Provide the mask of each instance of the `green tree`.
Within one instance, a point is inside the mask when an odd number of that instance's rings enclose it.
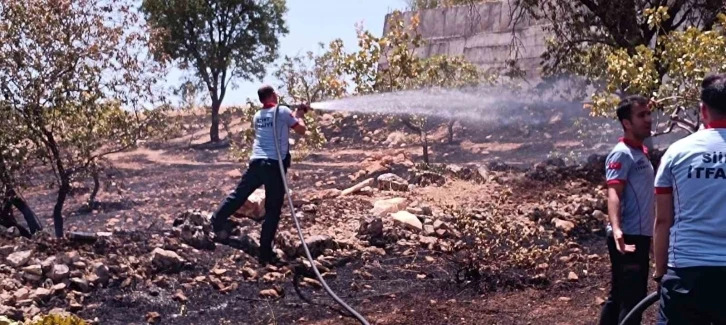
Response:
[[[219,1],[185,0],[164,1],[160,0],[143,0],[142,9],[148,22],[154,27],[164,31],[157,40],[157,45],[154,49],[158,60],[164,62],[175,61],[181,69],[193,69],[199,84],[205,86],[209,93],[211,101],[211,115],[210,142],[220,142],[219,134],[220,108],[229,87],[234,78],[246,80],[262,79],[266,73],[266,65],[273,62],[278,56],[279,43],[278,38],[288,32],[283,16],[287,10],[285,0],[227,0]]]
[[[146,35],[154,34],[141,26],[129,3],[121,1],[86,0],[66,1],[32,0],[7,0],[2,3],[0,13],[0,90],[3,112],[12,122],[12,131],[24,135],[22,142],[4,137],[9,145],[4,148],[5,152],[14,152],[20,144],[36,155],[36,159],[50,166],[54,174],[58,192],[53,214],[56,236],[63,236],[63,208],[73,180],[95,170],[102,158],[110,153],[122,151],[135,145],[137,141],[151,135],[153,130],[164,125],[160,118],[162,110],[144,110],[144,104],[152,104],[164,101],[163,93],[154,87],[163,70],[141,54],[147,43]],[[31,167],[26,155],[19,160],[4,153],[3,160],[15,163],[10,173]]]
[[[723,26],[719,19],[726,10],[723,0],[667,0],[645,1],[607,0],[597,2],[590,0],[516,0],[513,17],[537,19],[545,23],[546,29],[552,36],[543,55],[543,77],[554,79],[573,75],[584,78],[583,86],[592,84],[599,93],[593,97],[593,115],[612,115],[614,102],[622,95],[637,93],[652,97],[657,108],[672,116],[673,121],[691,131],[695,129],[693,123],[680,123],[689,119],[688,115],[697,116],[693,91],[698,89],[697,84],[707,72],[722,69],[720,59],[723,55]],[[585,88],[581,86],[578,97],[585,97]]]

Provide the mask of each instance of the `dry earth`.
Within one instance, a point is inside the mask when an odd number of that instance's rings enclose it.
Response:
[[[305,233],[330,288],[375,324],[594,324],[609,283],[607,256],[604,243],[604,203],[600,158],[589,154],[606,151],[617,137],[616,128],[594,128],[603,124],[592,119],[578,124],[584,113],[554,111],[523,112],[521,120],[502,125],[456,125],[456,142],[447,144],[445,127],[431,132],[433,168],[419,167],[420,151],[415,138],[372,117],[328,114],[320,117],[329,142],[323,149],[294,164],[289,175],[296,206]],[[67,230],[89,232],[94,236],[58,239],[42,236],[29,240],[14,237],[12,230],[3,229],[0,238],[0,314],[21,319],[60,308],[101,324],[357,324],[325,294],[301,254],[298,237],[286,206],[276,245],[291,265],[261,268],[253,257],[259,232],[260,196],[255,196],[233,220],[237,228],[235,245],[213,245],[209,239],[207,216],[236,184],[244,165],[229,158],[227,149],[207,150],[193,149],[188,145],[201,142],[207,132],[201,122],[199,128],[166,143],[149,143],[133,151],[114,155],[95,209],[85,208],[90,182],[79,181],[65,210]],[[24,194],[48,230],[55,192],[47,175],[38,175]],[[553,159],[541,164],[550,152],[569,153],[578,163],[564,166],[564,160]],[[340,191],[370,178],[370,186],[339,198]]]

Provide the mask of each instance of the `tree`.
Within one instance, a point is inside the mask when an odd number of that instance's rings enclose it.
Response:
[[[543,73],[546,78],[555,79],[572,75],[584,78],[584,85],[592,85],[601,93],[594,98],[593,115],[612,114],[612,103],[623,95],[637,93],[653,97],[657,107],[664,109],[667,115],[680,114],[674,121],[682,120],[684,113],[694,113],[693,95],[673,96],[682,91],[691,91],[708,70],[717,69],[721,64],[714,61],[713,55],[723,55],[719,18],[726,10],[722,0],[665,0],[643,1],[605,0],[596,2],[591,0],[515,0],[513,16],[519,19],[536,19],[546,23],[546,30],[553,35],[543,55]],[[586,95],[582,86],[580,96]]]
[[[30,159],[34,154],[32,144],[26,140],[28,136],[27,131],[10,109],[10,106],[3,103],[0,107],[0,118],[3,122],[0,126],[0,225],[7,227],[17,227],[22,235],[28,237],[42,229],[42,225],[35,214],[18,192],[28,174]],[[19,210],[25,218],[28,228],[26,229],[17,223],[12,212],[13,207]]]
[[[691,134],[700,128],[699,112],[700,92],[700,83],[708,72],[726,72],[726,64],[722,57],[726,51],[726,15],[719,15],[720,25],[710,30],[705,30],[692,26],[680,31],[671,31],[658,36],[654,47],[639,46],[631,56],[626,49],[607,49],[606,66],[606,87],[593,97],[592,114],[605,116],[612,114],[618,97],[611,94],[621,91],[625,93],[647,94],[653,97],[654,108],[662,110],[671,117],[667,129],[656,131],[655,135],[671,132],[676,125]],[[645,10],[649,23],[656,27],[668,19],[668,10],[663,7],[653,10]],[[661,79],[661,71],[666,74]]]
[[[164,101],[163,93],[154,87],[163,70],[142,55],[147,42],[146,35],[154,34],[141,26],[129,3],[121,1],[87,0],[63,1],[33,0],[5,0],[1,6],[0,15],[0,93],[3,104],[3,111],[13,122],[13,132],[21,132],[25,137],[23,145],[36,155],[37,159],[49,166],[54,174],[58,192],[53,214],[55,233],[59,237],[63,235],[63,207],[70,190],[72,180],[93,170],[104,156],[130,148],[140,140],[152,135],[154,129],[164,125],[160,118],[162,110],[145,110],[144,105]],[[10,172],[31,167],[29,163],[10,159],[18,163]]]
[[[219,111],[231,82],[235,78],[246,80],[262,79],[266,72],[266,65],[277,59],[279,43],[278,38],[288,32],[283,16],[287,10],[285,0],[232,0],[214,1],[192,0],[167,1],[157,0],[144,0],[141,8],[151,26],[164,30],[157,39],[156,56],[161,62],[176,61],[181,69],[193,68],[198,82],[208,90],[211,100],[211,115],[210,142],[219,142]]]

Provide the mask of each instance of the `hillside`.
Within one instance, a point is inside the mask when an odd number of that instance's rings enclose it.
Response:
[[[453,143],[448,143],[446,126],[430,131],[432,167],[421,167],[418,136],[407,134],[399,124],[388,125],[378,116],[320,112],[320,122],[329,143],[292,167],[289,176],[298,215],[320,268],[332,290],[375,324],[594,324],[609,284],[608,258],[604,241],[605,211],[601,157],[617,140],[619,130],[614,123],[588,118],[585,111],[574,106],[569,108],[534,108],[508,112],[507,118],[479,124],[456,122]],[[210,243],[206,218],[236,184],[245,165],[230,158],[227,149],[205,150],[191,147],[207,138],[205,119],[187,118],[186,134],[165,143],[148,143],[132,151],[113,156],[94,210],[85,207],[91,181],[79,179],[65,211],[67,230],[93,233],[59,240],[43,236],[29,240],[14,237],[14,231],[2,228],[0,282],[5,290],[0,297],[0,313],[29,318],[57,307],[103,324],[355,324],[322,289],[303,259],[289,209],[285,206],[276,244],[292,266],[259,268],[253,256],[259,231],[260,196],[255,195],[234,220],[238,230],[234,247]],[[39,175],[23,194],[49,229],[55,192],[47,186],[50,175]],[[371,178],[371,185],[344,197],[340,191]],[[233,132],[244,126],[233,122]]]

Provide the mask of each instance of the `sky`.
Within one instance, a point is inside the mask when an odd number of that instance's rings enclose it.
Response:
[[[363,23],[365,29],[377,36],[381,35],[386,14],[397,9],[405,9],[407,3],[403,0],[287,0],[288,11],[286,19],[289,33],[280,40],[280,59],[286,55],[293,56],[311,51],[317,51],[318,42],[327,43],[337,38],[342,38],[347,51],[357,50],[356,23]],[[227,93],[223,102],[223,106],[232,106],[246,103],[247,98],[256,98],[257,88],[263,83],[269,83],[278,88],[280,83],[272,76],[273,66],[269,66],[266,77],[260,82],[236,81],[239,86],[235,89],[228,89]],[[175,70],[168,77],[167,82],[169,86],[179,85],[186,72]]]

